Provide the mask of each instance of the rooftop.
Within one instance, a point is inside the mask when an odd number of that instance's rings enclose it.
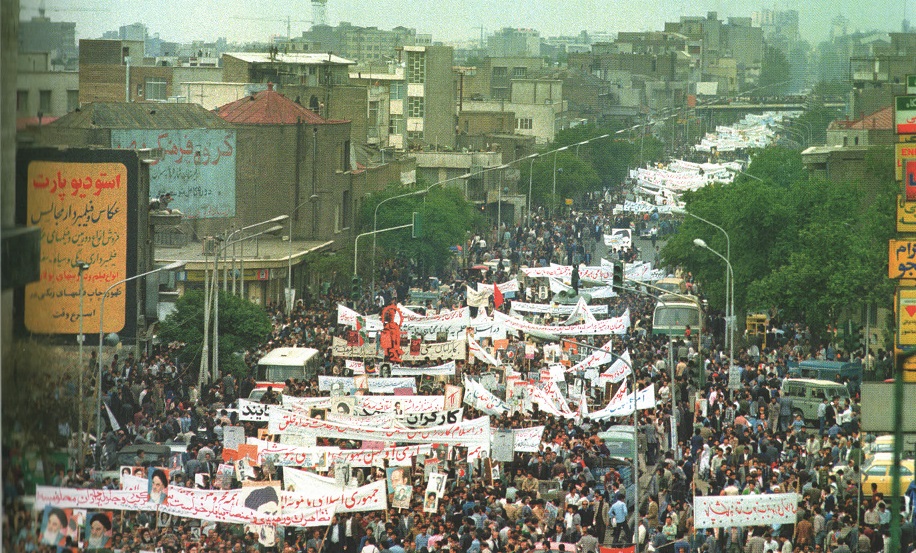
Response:
[[[836,120],[830,124],[830,130],[846,130],[863,129],[890,130],[894,130],[894,121],[893,106],[889,106],[855,120]]]
[[[301,122],[312,125],[345,123],[347,121],[328,120],[321,117],[309,109],[293,101],[273,90],[273,84],[268,82],[268,89],[253,95],[245,97],[218,108],[218,116],[226,122],[241,124],[280,125],[293,125]]]
[[[116,102],[108,103],[98,102],[84,105],[79,109],[57,119],[50,126],[66,128],[146,129],[230,128],[229,124],[198,104],[190,103],[135,103]]]
[[[267,52],[230,52],[223,55],[229,56],[239,59],[248,63],[279,63],[299,65],[353,65],[357,62],[328,53],[278,53],[272,56]]]
[[[299,263],[306,254],[327,249],[332,245],[333,241],[307,240],[297,240],[289,241],[276,238],[264,238],[255,240],[247,240],[244,245],[244,265],[249,268],[286,268],[291,259],[293,265]],[[169,263],[181,260],[187,263],[186,270],[199,271],[205,268],[212,268],[213,262],[213,254],[204,256],[202,243],[198,242],[191,242],[181,248],[170,248],[160,247],[155,250],[155,263]],[[238,264],[241,259],[240,255],[236,255],[234,261]],[[239,248],[236,254],[241,254],[243,249]],[[231,262],[232,255],[231,251],[228,257]]]

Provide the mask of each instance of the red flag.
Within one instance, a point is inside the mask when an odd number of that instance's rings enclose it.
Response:
[[[494,304],[497,309],[503,304],[504,300],[503,294],[498,287],[498,285],[494,284]]]

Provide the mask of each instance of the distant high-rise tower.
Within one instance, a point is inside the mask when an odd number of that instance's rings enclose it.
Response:
[[[317,25],[328,26],[327,13],[327,0],[311,0],[313,26],[319,26]]]

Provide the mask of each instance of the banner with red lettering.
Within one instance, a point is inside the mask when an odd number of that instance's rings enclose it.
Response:
[[[695,524],[697,528],[718,528],[734,526],[768,526],[774,524],[795,524],[797,517],[797,507],[799,500],[799,495],[795,493],[784,493],[782,494],[760,494],[736,496],[698,496],[694,498]]]
[[[168,486],[164,501],[158,504],[150,502],[147,490],[114,490],[61,488],[46,486],[37,486],[33,509],[41,510],[47,505],[62,508],[76,508],[102,510],[154,510],[158,512],[188,518],[227,523],[292,526],[297,527],[324,526],[329,524],[335,510],[333,503],[322,497],[311,497],[281,491],[272,486],[250,487],[234,490],[205,490]]]
[[[307,417],[307,414],[281,409],[273,409],[270,413],[268,428],[270,434],[278,434],[291,433],[344,439],[414,443],[444,443],[453,445],[488,444],[490,438],[489,417],[481,417],[473,420],[421,429],[386,429],[375,426],[346,424]]]

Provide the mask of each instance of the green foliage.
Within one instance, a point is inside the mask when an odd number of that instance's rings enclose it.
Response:
[[[787,148],[773,146],[753,152],[753,163],[746,173],[785,189],[805,174],[800,152]],[[747,179],[754,180],[750,177],[738,174],[736,179],[740,181]]]
[[[245,299],[234,296],[230,293],[219,291],[219,360],[221,365],[230,363],[234,353],[243,351],[254,347],[266,340],[272,329],[271,321],[263,308]],[[161,323],[160,338],[165,342],[176,341],[186,343],[180,354],[186,360],[199,358],[203,349],[204,294],[202,290],[193,290],[180,297],[176,303],[176,309]]]
[[[560,153],[561,158],[565,154],[578,152],[578,157],[591,165],[601,180],[601,187],[615,186],[622,182],[627,176],[629,169],[647,163],[661,160],[665,158],[664,144],[649,133],[643,138],[638,130],[617,134],[621,127],[590,125],[583,125],[560,131],[548,151],[565,146],[569,146],[569,150]],[[552,154],[538,159],[535,165],[535,178],[539,177],[537,167],[539,163],[548,163],[552,171]],[[591,142],[576,148],[578,143],[606,134],[612,135]],[[522,168],[523,182],[527,177],[528,164],[523,164]],[[552,186],[552,172],[550,177]]]
[[[760,309],[777,308],[787,319],[806,322],[815,336],[821,336],[827,327],[840,320],[844,311],[868,300],[887,305],[892,288],[886,276],[886,243],[893,233],[895,181],[879,171],[868,184],[857,182],[826,182],[807,179],[801,166],[799,153],[781,148],[769,148],[756,154],[749,171],[764,182],[740,175],[732,185],[710,187],[685,195],[686,210],[722,226],[731,237],[731,260],[735,275],[735,313],[743,313],[745,308]],[[662,249],[662,257],[670,266],[679,265],[692,272],[703,285],[712,308],[723,309],[725,300],[725,265],[720,258],[691,244],[694,238],[702,238],[715,250],[726,256],[726,241],[722,233],[688,215],[677,233]],[[893,170],[892,158],[879,151],[865,163]]]
[[[601,181],[595,169],[591,164],[575,155],[575,150],[552,153],[536,159],[533,168],[532,193],[532,202],[536,205],[542,205],[554,208],[562,204],[565,198],[577,198],[586,192],[601,189]],[[527,181],[531,164],[523,169],[522,183]],[[554,165],[556,169],[556,192],[554,195]]]
[[[81,405],[86,415],[85,421],[95,420],[91,415],[95,410],[95,371],[88,367],[88,354],[84,375],[84,393],[82,398],[77,397],[79,369],[73,355],[68,356],[59,348],[28,340],[16,340],[5,354],[3,361],[2,382],[2,395],[3,411],[2,430],[4,447],[29,451],[35,451],[42,455],[49,454],[57,448],[66,446],[66,438],[60,435],[57,425],[69,423],[74,433],[77,429],[78,411]]]
[[[452,254],[448,247],[463,243],[467,232],[483,227],[482,215],[475,209],[473,204],[464,199],[463,189],[456,187],[439,187],[431,188],[428,193],[409,196],[385,202],[378,210],[378,229],[394,227],[411,223],[412,212],[418,212],[423,222],[423,235],[421,239],[410,239],[410,228],[377,234],[377,243],[383,252],[421,261],[429,271],[438,271],[445,267]],[[371,231],[376,205],[383,200],[421,188],[411,189],[400,187],[391,187],[363,202],[361,217],[363,232]],[[368,274],[371,257],[372,237],[368,236],[360,240],[359,250],[367,254],[360,254],[361,274]]]
[[[765,48],[758,85],[760,95],[775,95],[782,94],[788,89],[790,78],[790,65],[785,55],[780,49],[769,46]]]

